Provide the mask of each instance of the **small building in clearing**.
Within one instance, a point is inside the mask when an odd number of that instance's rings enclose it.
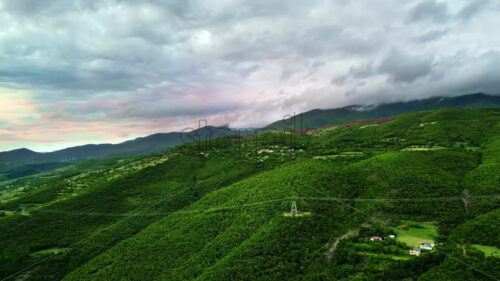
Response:
[[[409,250],[410,255],[412,255],[419,256],[421,252],[420,248],[413,248]]]
[[[379,240],[380,241],[383,239],[380,237],[376,236],[372,236],[370,239],[370,241],[374,241]]]
[[[423,242],[421,243],[420,244],[420,249],[431,250],[433,249],[433,244],[427,242]]]

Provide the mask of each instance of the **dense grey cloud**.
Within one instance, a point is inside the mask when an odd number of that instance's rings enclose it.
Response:
[[[29,104],[32,113],[31,117],[6,118],[0,111],[0,124],[43,120],[36,126],[49,127],[64,121],[90,123],[98,122],[103,127],[112,126],[117,135],[135,135],[128,128],[148,127],[142,133],[173,130],[180,126],[196,123],[196,118],[207,118],[215,123],[237,126],[260,126],[293,112],[354,104],[369,104],[442,95],[454,95],[480,90],[499,94],[498,79],[500,38],[491,35],[491,31],[500,27],[500,3],[486,0],[445,0],[301,1],[255,0],[172,1],[94,0],[0,0],[0,90],[23,91],[24,101],[11,101],[16,104]]]
[[[424,77],[430,74],[432,67],[432,58],[427,56],[415,55],[408,54],[399,50],[392,50],[382,61],[378,69],[379,72],[382,73],[387,74],[392,81],[397,82],[409,83],[415,80],[420,77]]]
[[[409,14],[408,21],[424,21],[443,22],[448,20],[450,16],[448,13],[447,3],[443,2],[439,2],[434,0],[424,1],[419,3],[412,8]]]
[[[449,29],[433,29],[422,34],[418,35],[415,37],[415,41],[418,43],[426,43],[435,40],[439,39],[449,33]]]
[[[481,12],[491,1],[489,0],[474,0],[476,1],[472,1],[464,7],[462,9],[458,14],[458,17],[465,20],[469,20],[477,14]]]

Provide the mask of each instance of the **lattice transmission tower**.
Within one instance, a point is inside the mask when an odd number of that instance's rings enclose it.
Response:
[[[291,209],[290,214],[293,215],[297,215],[298,211],[297,210],[296,201],[292,201]]]

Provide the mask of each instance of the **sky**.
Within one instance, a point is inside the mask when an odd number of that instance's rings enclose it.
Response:
[[[325,1],[305,0],[199,0],[140,1],[128,0],[0,0],[0,152],[23,147],[38,151],[49,151],[89,143],[115,143],[154,133],[176,131],[195,126],[199,119],[206,119],[210,125],[228,125],[235,128],[259,127],[280,119],[286,115],[318,108],[334,108],[353,104],[368,105],[438,96],[453,96],[475,92],[500,93],[500,4],[497,0],[407,0]]]

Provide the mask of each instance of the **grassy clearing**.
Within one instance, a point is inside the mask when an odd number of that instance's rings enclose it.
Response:
[[[422,242],[428,242],[433,244],[434,240],[437,235],[437,228],[433,223],[429,222],[420,222],[406,221],[401,225],[396,228],[397,240],[405,243],[410,246],[414,247],[418,247]],[[403,227],[408,227],[409,229],[408,231],[402,230]]]
[[[320,160],[324,160],[337,158],[354,157],[359,157],[364,155],[364,153],[362,152],[342,152],[342,153],[331,155],[314,156],[313,159]]]
[[[365,256],[369,256],[381,258],[387,259],[398,260],[407,260],[411,259],[411,256],[406,256],[387,254],[380,253],[366,252],[357,252],[360,254]]]
[[[405,148],[400,151],[433,151],[446,149],[446,147],[438,146],[412,146]]]
[[[484,256],[492,256],[500,258],[500,249],[496,247],[492,246],[487,246],[476,244],[475,244],[471,246],[481,251],[486,255]]]
[[[295,215],[292,214],[288,212],[284,213],[283,212],[283,216],[288,217],[299,217],[310,216],[313,214],[310,212],[304,212],[298,213]]]
[[[0,192],[0,203],[5,203],[12,200],[16,199],[16,197],[22,193],[23,192],[21,192],[17,190],[13,190],[9,191],[6,191]]]
[[[42,257],[51,255],[64,254],[70,251],[72,249],[70,248],[50,248],[52,249],[47,249],[38,251],[30,254],[33,257]]]
[[[317,137],[324,135],[326,135],[328,132],[336,130],[337,129],[341,127],[328,127],[330,128],[325,128],[317,130],[310,131],[306,132],[306,134],[311,135]]]
[[[0,218],[14,215],[15,213],[14,211],[0,210]]]
[[[379,124],[370,124],[362,126],[359,128],[362,129],[372,127],[376,127],[381,125]]]

